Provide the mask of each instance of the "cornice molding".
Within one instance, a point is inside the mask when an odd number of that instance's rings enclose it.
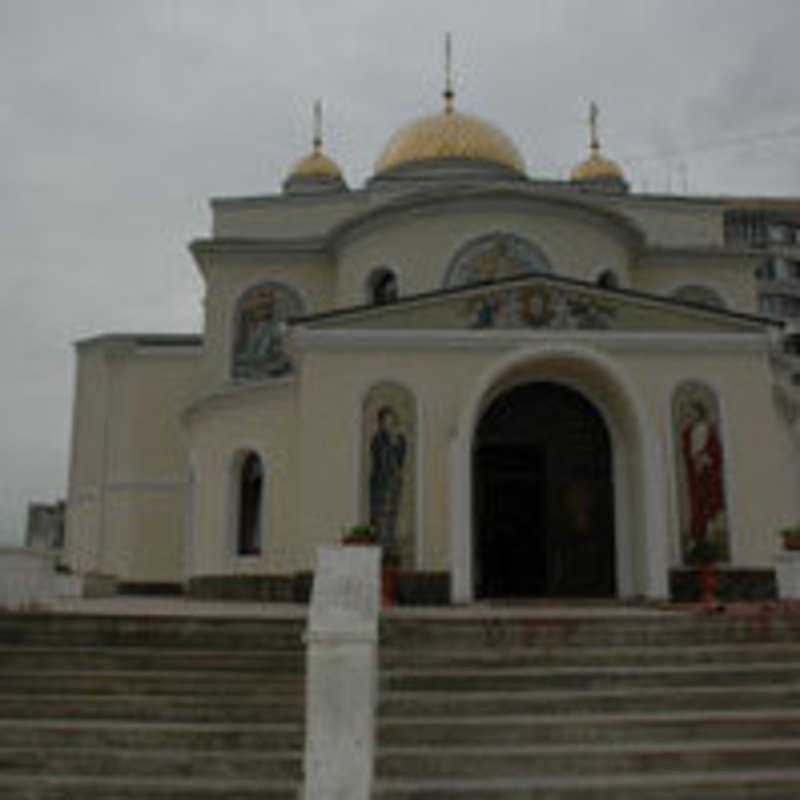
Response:
[[[733,352],[768,353],[770,345],[767,333],[644,333],[635,331],[531,330],[492,330],[488,331],[452,330],[363,330],[347,329],[329,330],[298,328],[294,331],[293,342],[299,351],[403,350],[444,350],[489,351],[536,344],[580,344],[616,352],[637,352],[728,353]]]

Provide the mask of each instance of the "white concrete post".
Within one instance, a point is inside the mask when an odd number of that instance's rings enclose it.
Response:
[[[375,714],[377,698],[377,627],[379,604],[379,547],[319,547],[307,633],[306,722],[304,800],[369,800],[372,788],[374,764]]]
[[[776,566],[776,578],[779,600],[800,600],[800,552],[790,551],[782,551],[775,556]]]
[[[56,556],[50,553],[37,551],[30,548],[0,547],[0,608],[8,610],[22,610],[45,604],[54,599],[56,595],[56,575],[54,569]]]

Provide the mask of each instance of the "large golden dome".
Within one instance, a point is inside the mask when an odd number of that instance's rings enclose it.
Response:
[[[524,160],[509,137],[493,125],[477,117],[446,109],[443,112],[423,117],[400,129],[388,142],[375,164],[375,173],[382,173],[405,164],[447,159],[489,162],[503,166],[520,173],[526,172]]]

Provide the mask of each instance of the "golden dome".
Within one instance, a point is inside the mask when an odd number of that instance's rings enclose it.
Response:
[[[590,184],[599,189],[609,191],[628,191],[628,185],[622,168],[615,162],[602,156],[600,150],[600,144],[597,129],[597,122],[599,111],[597,104],[591,101],[589,114],[590,136],[590,156],[573,169],[570,175],[570,181],[580,183]]]
[[[590,157],[579,164],[570,172],[570,180],[575,182],[592,181],[605,181],[609,180],[624,181],[625,177],[622,169],[615,161],[602,157],[598,152],[593,152]]]
[[[342,176],[341,171],[336,163],[321,152],[315,149],[313,152],[295,163],[290,172],[288,178],[303,177],[323,178],[335,180],[341,180]]]
[[[342,190],[346,188],[341,171],[336,163],[322,153],[322,110],[321,101],[316,101],[314,105],[314,132],[312,142],[312,152],[294,164],[283,184],[284,192],[291,194],[302,194]]]
[[[426,116],[414,121],[397,132],[389,141],[375,164],[375,173],[381,173],[408,163],[422,162],[443,159],[453,159],[488,162],[500,165],[521,173],[525,172],[524,160],[509,137],[491,124],[477,117],[460,113],[447,108],[442,113]]]

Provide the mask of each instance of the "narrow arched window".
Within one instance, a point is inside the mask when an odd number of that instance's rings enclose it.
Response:
[[[386,267],[380,267],[372,271],[368,280],[367,285],[368,299],[371,304],[380,305],[391,303],[397,300],[398,296],[398,284],[396,274],[390,269]]]
[[[237,550],[239,555],[255,555],[261,553],[261,512],[263,497],[264,472],[261,459],[255,452],[250,452],[242,459],[239,474],[239,488]]]

